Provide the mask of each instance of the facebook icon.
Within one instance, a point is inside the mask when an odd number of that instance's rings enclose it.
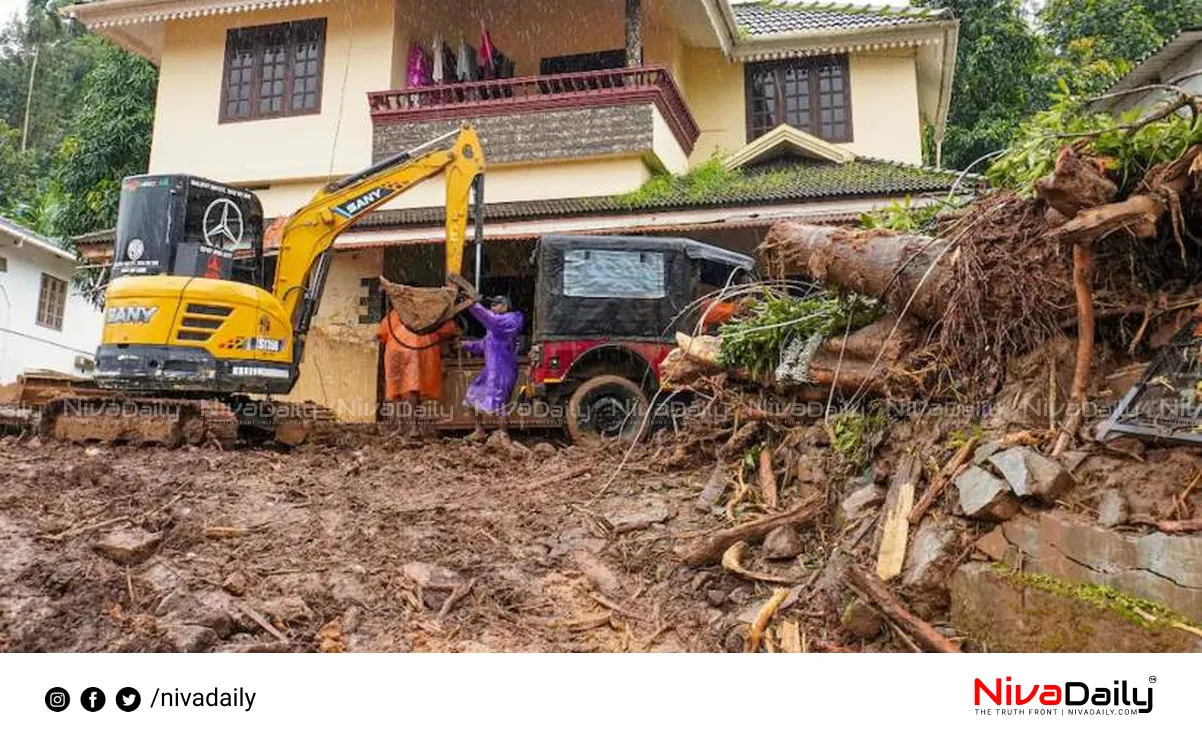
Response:
[[[89,687],[82,692],[81,699],[81,704],[87,711],[94,712],[100,710],[104,706],[106,701],[104,692],[100,689],[96,687]]]

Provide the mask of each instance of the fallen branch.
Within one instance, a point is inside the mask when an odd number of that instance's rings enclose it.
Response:
[[[43,535],[37,537],[49,541],[62,541],[68,537],[75,536],[125,522],[137,523],[151,516],[167,509],[183,498],[183,493],[176,496],[166,503],[135,516],[122,516],[91,524],[72,528],[55,534]]]
[[[908,519],[910,524],[915,525],[919,523],[930,508],[952,480],[961,466],[967,462],[972,455],[979,441],[979,436],[974,436],[964,443],[944,466],[928,485],[922,496],[911,512]]]
[[[753,653],[758,651],[764,632],[772,618],[789,593],[787,589],[775,588],[772,595],[761,607],[751,625],[745,648],[745,652]]]
[[[700,539],[682,553],[682,560],[687,566],[696,568],[720,562],[726,551],[734,544],[741,541],[751,542],[761,540],[770,532],[780,526],[795,526],[814,520],[823,510],[822,499],[815,498],[806,501],[785,512],[761,518],[748,523],[718,531]]]
[[[470,593],[478,581],[474,578],[458,586],[454,589],[444,602],[437,616],[438,621],[442,621],[450,612],[454,608],[456,604]]]
[[[884,614],[907,630],[923,646],[932,651],[948,653],[959,653],[960,649],[928,623],[913,614],[896,598],[885,584],[856,565],[849,565],[844,579],[853,587],[857,589]]]
[[[748,570],[742,564],[742,558],[747,546],[747,542],[741,541],[732,545],[722,556],[721,566],[729,572],[751,580],[773,583],[794,583],[792,578]]]
[[[233,605],[247,616],[259,626],[281,642],[285,643],[289,642],[287,637],[271,624],[258,612],[243,603],[236,603]]]
[[[759,452],[758,467],[758,475],[765,504],[768,509],[775,511],[778,507],[778,494],[770,451],[765,447]]]
[[[1151,526],[1167,534],[1184,534],[1202,531],[1202,519],[1180,520],[1161,520],[1157,521],[1153,520],[1134,519],[1130,522],[1134,524]]]

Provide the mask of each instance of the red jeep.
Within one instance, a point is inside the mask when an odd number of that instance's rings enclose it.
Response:
[[[545,235],[535,248],[538,271],[527,389],[534,401],[546,403],[553,415],[566,425],[575,440],[597,435],[629,437],[638,432],[649,403],[660,386],[659,365],[675,345],[675,331],[693,333],[702,309],[708,304],[702,298],[752,273],[755,261],[747,256],[687,239],[650,237]]]

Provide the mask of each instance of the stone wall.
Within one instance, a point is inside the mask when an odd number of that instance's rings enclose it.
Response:
[[[523,111],[475,117],[468,119],[477,127],[488,164],[572,160],[632,153],[652,152],[653,146],[653,103],[538,111]],[[376,124],[373,133],[373,160],[377,161],[430,140],[455,128],[461,122],[457,119],[436,121]]]
[[[1161,604],[1195,621],[1202,621],[1202,536],[1169,535],[1158,532],[1147,534],[1121,533],[1097,525],[1081,517],[1060,513],[1043,513],[1038,519],[1018,518],[1002,524],[978,543],[978,547],[993,559],[1002,560],[1027,572],[1044,573],[1072,583],[1092,583],[1105,586]]]

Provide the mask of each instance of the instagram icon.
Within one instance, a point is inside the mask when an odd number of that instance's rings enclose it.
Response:
[[[46,706],[52,711],[58,712],[66,709],[70,703],[70,695],[66,690],[60,687],[54,687],[46,692],[45,699]]]

